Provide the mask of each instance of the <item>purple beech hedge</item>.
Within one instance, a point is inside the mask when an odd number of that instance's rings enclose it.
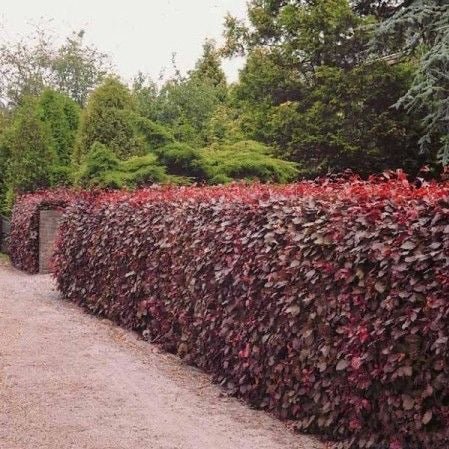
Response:
[[[141,332],[144,336],[213,375],[214,380],[255,407],[271,411],[283,419],[293,420],[297,430],[325,435],[346,447],[385,449],[432,449],[449,447],[449,365],[448,354],[449,318],[449,187],[445,184],[429,184],[416,189],[402,177],[393,180],[305,183],[284,187],[252,187],[161,189],[106,195],[72,203],[66,210],[58,241],[55,276],[61,293],[90,312],[108,318],[125,327]]]

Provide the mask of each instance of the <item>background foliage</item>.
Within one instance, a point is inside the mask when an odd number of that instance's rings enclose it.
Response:
[[[42,28],[20,42],[5,42],[0,45],[0,97],[4,105],[0,109],[0,201],[2,212],[9,213],[15,194],[49,186],[72,185],[132,188],[153,183],[224,183],[236,180],[282,182],[349,170],[366,177],[384,170],[402,168],[415,177],[424,165],[430,176],[439,176],[441,169],[437,162],[447,163],[448,108],[447,63],[447,6],[433,0],[394,1],[338,0],[288,1],[250,0],[247,20],[238,20],[230,16],[225,18],[225,44],[220,48],[211,40],[205,41],[202,55],[188,73],[180,73],[173,58],[174,76],[155,82],[140,72],[129,87],[115,75],[106,55],[84,43],[84,32],[73,33],[60,45]],[[222,58],[245,54],[246,60],[237,82],[229,84],[221,66]]]

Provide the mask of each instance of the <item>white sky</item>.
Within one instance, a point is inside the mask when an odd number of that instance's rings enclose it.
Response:
[[[117,71],[128,82],[139,70],[150,75],[156,80],[164,67],[170,69],[172,52],[176,53],[177,66],[183,72],[192,68],[202,51],[202,44],[206,38],[215,38],[219,43],[222,39],[223,20],[228,11],[238,17],[244,17],[246,10],[246,0],[60,0],[1,0],[0,24],[8,37],[30,33],[32,23],[46,23],[51,20],[51,27],[58,36],[64,37],[75,30],[86,29],[86,42],[93,44],[100,50],[110,54]],[[242,60],[224,61],[224,68],[230,80],[234,81],[237,77],[238,69],[242,65]]]

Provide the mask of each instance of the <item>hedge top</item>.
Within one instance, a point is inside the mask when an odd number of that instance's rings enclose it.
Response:
[[[419,187],[409,182],[402,171],[371,178],[366,181],[354,176],[327,178],[284,185],[251,184],[237,183],[225,186],[195,187],[156,186],[138,190],[103,191],[99,190],[90,191],[62,189],[41,191],[22,195],[17,200],[12,213],[10,254],[13,265],[22,270],[32,273],[38,272],[38,238],[39,210],[51,208],[64,208],[78,201],[89,201],[92,207],[123,202],[129,202],[135,206],[164,202],[203,201],[221,201],[254,204],[272,198],[311,200],[310,207],[313,207],[313,201],[328,201],[332,203],[346,202],[364,204],[380,200],[385,200],[396,204],[409,203],[411,213],[413,214],[414,201],[423,201],[430,204],[438,201],[449,200],[449,184],[432,182],[423,184]]]
[[[166,202],[193,201],[222,200],[249,203],[257,203],[269,198],[328,200],[329,201],[369,202],[373,200],[388,200],[397,204],[416,201],[433,202],[449,198],[449,183],[428,182],[420,181],[417,185],[408,181],[403,172],[399,171],[390,178],[384,176],[372,177],[366,181],[354,176],[346,178],[323,178],[312,181],[306,181],[285,185],[236,183],[224,186],[210,186],[206,187],[198,186],[157,186],[136,190],[103,191],[99,190],[89,192],[85,191],[65,191],[64,195],[68,195],[73,199],[87,199],[91,202],[98,205],[123,201],[130,202],[136,206],[148,204],[161,201]],[[54,195],[51,191],[21,196],[18,203],[31,201],[45,204],[48,195]]]

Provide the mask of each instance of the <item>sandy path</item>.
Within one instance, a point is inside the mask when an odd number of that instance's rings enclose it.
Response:
[[[29,276],[0,264],[0,449],[7,449],[209,449],[317,449],[322,446],[311,438],[293,434],[281,423],[262,412],[252,410],[234,399],[223,397],[219,388],[210,384],[209,377],[182,364],[176,357],[159,352],[157,348],[139,340],[135,336],[108,323],[86,315],[73,305],[58,300],[50,276]]]

